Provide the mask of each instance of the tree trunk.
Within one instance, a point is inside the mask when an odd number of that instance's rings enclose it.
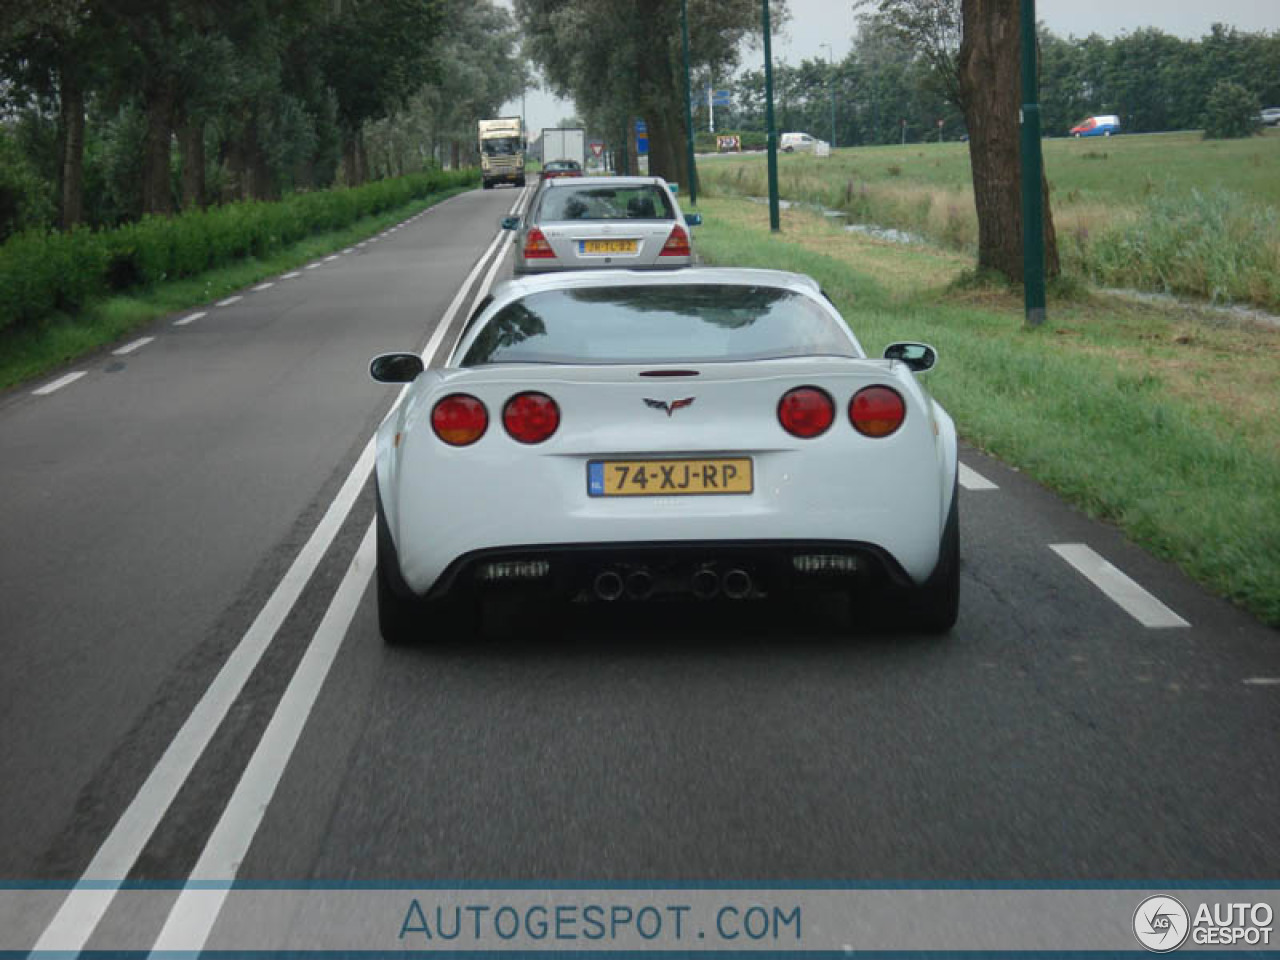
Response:
[[[144,213],[166,215],[172,214],[173,204],[171,174],[171,149],[175,102],[176,98],[172,81],[166,78],[145,91],[147,128],[144,143],[142,198]]]
[[[359,145],[357,136],[346,135],[343,142],[343,163],[347,187],[355,187],[361,185],[363,178]]]
[[[1023,277],[1021,170],[1019,138],[1021,98],[1020,0],[962,0],[963,36],[958,62],[963,110],[970,138],[969,145],[979,236],[978,267],[995,270],[1018,283]],[[1046,182],[1043,178],[1046,276],[1058,276],[1060,268]]]
[[[70,229],[84,220],[83,200],[83,172],[85,117],[84,97],[75,68],[64,68],[60,73],[60,109],[63,128],[63,145],[60,222],[63,229]]]
[[[180,125],[178,135],[180,153],[182,165],[182,209],[192,210],[205,205],[206,182],[205,173],[206,162],[205,158],[204,127],[203,123],[187,117]]]

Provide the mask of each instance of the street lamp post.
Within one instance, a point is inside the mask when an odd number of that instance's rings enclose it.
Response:
[[[684,73],[684,89],[687,144],[688,185],[691,205],[697,205],[697,181],[695,153],[695,135],[693,127],[692,112],[688,18],[688,0],[682,0],[682,26]]]
[[[1046,283],[1043,198],[1042,190],[1043,168],[1036,46],[1035,0],[1021,0],[1021,82],[1022,92],[1020,149],[1021,157],[1025,318],[1028,326],[1037,327],[1043,324],[1046,313]]]
[[[833,60],[833,49],[830,43],[819,44],[819,49],[824,47],[828,50],[829,68],[829,79],[831,106],[831,148],[836,149],[836,105],[835,74]]]
[[[780,209],[778,190],[777,144],[773,99],[773,79],[771,59],[771,33],[769,7],[769,0],[762,0],[766,112],[767,158],[770,226],[772,232],[778,232],[780,228]]]

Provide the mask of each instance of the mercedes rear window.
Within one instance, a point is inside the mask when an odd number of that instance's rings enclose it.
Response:
[[[485,323],[464,355],[461,366],[513,363],[610,364],[735,361],[808,356],[858,356],[843,326],[808,295],[774,287],[718,284],[675,284],[637,286],[572,288],[535,293],[504,306]]]
[[[540,222],[578,220],[655,219],[672,220],[675,216],[674,207],[666,190],[652,183],[633,186],[612,186],[570,187],[550,189],[544,194],[535,221]]]

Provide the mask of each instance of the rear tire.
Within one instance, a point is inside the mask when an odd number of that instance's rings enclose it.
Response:
[[[937,565],[925,584],[909,593],[907,622],[918,631],[931,634],[945,634],[953,627],[958,618],[960,585],[960,545],[958,511],[958,484],[955,484],[947,520],[944,526]]]
[[[401,646],[429,640],[434,643],[471,637],[477,633],[481,622],[481,611],[478,598],[470,595],[426,601],[415,596],[403,580],[394,543],[391,538],[379,490],[376,495],[377,505],[376,540],[377,554],[376,570],[379,629],[385,643],[390,646]]]
[[[377,609],[380,632],[386,644],[398,646],[414,642],[420,637],[423,623],[422,603],[408,591],[401,574],[395,547],[389,532],[379,490],[377,494],[376,553]]]

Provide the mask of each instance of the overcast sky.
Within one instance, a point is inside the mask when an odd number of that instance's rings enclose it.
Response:
[[[1058,35],[1084,37],[1095,32],[1107,38],[1150,25],[1183,38],[1197,38],[1207,34],[1213,22],[1222,22],[1244,31],[1280,31],[1280,0],[1036,0],[1037,18]],[[849,0],[789,0],[791,17],[782,34],[773,38],[774,63],[798,64],[805,59],[829,57],[825,44],[830,43],[835,60],[841,60],[850,50],[856,20]],[[530,91],[526,98],[525,113],[531,131],[554,125],[574,113],[572,103],[560,101],[541,91]],[[504,107],[504,115],[520,114],[519,100]],[[495,0],[502,6],[510,6],[509,0]],[[747,56],[760,57],[758,51]]]

